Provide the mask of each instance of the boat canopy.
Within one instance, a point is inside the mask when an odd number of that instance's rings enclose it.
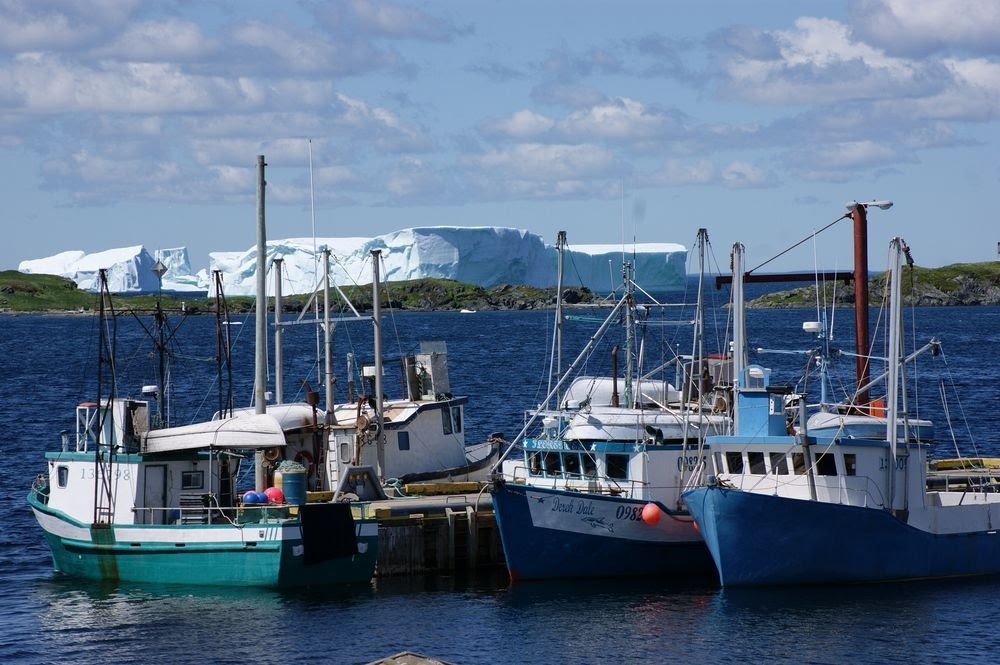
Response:
[[[277,405],[268,405],[266,415],[275,419],[284,432],[291,432],[306,429],[311,429],[315,426],[314,419],[318,416],[321,422],[325,413],[321,410],[316,411],[313,407],[305,403],[297,402]],[[253,407],[236,409],[233,413],[234,418],[242,419],[259,417]]]
[[[150,454],[214,448],[247,449],[267,448],[285,445],[285,437],[280,421],[268,414],[257,415],[204,422],[183,426],[152,430],[143,435],[141,451]]]

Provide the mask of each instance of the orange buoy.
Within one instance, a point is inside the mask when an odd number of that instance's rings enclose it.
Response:
[[[661,516],[661,509],[654,503],[647,503],[643,508],[641,512],[641,517],[644,523],[651,525],[657,524]]]

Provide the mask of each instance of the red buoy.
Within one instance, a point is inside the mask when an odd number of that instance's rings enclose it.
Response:
[[[654,503],[647,503],[643,508],[641,512],[641,517],[644,523],[651,525],[655,525],[660,520],[661,514],[660,508]]]
[[[283,492],[280,488],[274,487],[269,487],[263,492],[267,497],[269,503],[274,504],[281,504],[285,503],[285,497]]]

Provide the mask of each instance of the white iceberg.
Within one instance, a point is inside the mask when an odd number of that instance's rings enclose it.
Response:
[[[312,292],[320,282],[322,251],[330,250],[331,281],[338,285],[371,284],[371,251],[381,249],[383,281],[400,281],[427,278],[445,278],[486,287],[508,284],[548,287],[556,284],[557,250],[536,235],[520,229],[496,227],[452,227],[438,226],[405,229],[376,237],[291,238],[267,242],[268,271],[273,271],[273,259],[282,259],[282,292],[287,296]],[[20,272],[62,275],[75,281],[81,289],[97,291],[97,270],[107,268],[111,291],[121,293],[155,293],[161,286],[151,268],[158,259],[167,269],[162,281],[162,291],[215,294],[213,273],[219,272],[225,295],[251,295],[255,292],[257,245],[246,250],[209,253],[210,267],[193,273],[186,248],[158,250],[152,256],[142,245],[89,254],[79,251],[67,251],[48,258],[22,261],[19,266]],[[584,286],[598,292],[606,292],[621,284],[622,259],[634,265],[638,283],[648,291],[662,291],[681,286],[686,276],[686,247],[672,243],[649,243],[627,246],[601,245],[570,245],[565,252],[564,286]],[[273,272],[268,279],[268,293],[273,293]]]

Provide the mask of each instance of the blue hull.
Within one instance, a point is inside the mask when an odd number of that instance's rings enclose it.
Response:
[[[716,565],[721,583],[726,586],[857,583],[996,574],[1000,572],[1000,535],[995,531],[940,535],[928,533],[912,527],[881,510],[764,495],[715,486],[695,489],[685,493],[684,498],[704,537]]]
[[[661,505],[661,519],[655,524],[646,524],[640,517],[646,501],[531,487],[497,481],[492,490],[492,502],[511,580],[586,577],[644,576],[680,576],[686,579],[698,574],[714,580],[714,568],[708,551],[687,514],[668,510]]]

